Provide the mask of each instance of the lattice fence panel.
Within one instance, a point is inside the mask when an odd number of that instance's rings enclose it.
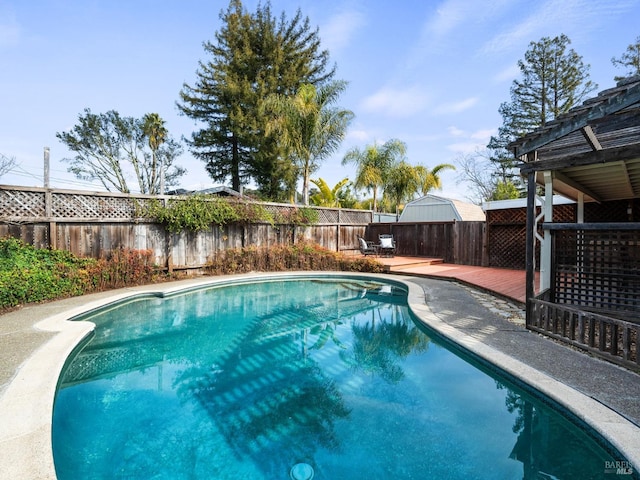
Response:
[[[489,231],[489,265],[493,267],[499,267],[517,269],[524,269],[526,265],[526,225],[493,225]]]
[[[318,215],[318,224],[337,224],[339,221],[338,214],[338,210],[322,209],[317,209]]]
[[[554,284],[556,303],[575,305],[587,308],[621,311],[640,312],[640,232],[624,230],[571,230],[554,232],[554,255],[555,259]]]
[[[372,220],[372,216],[370,211],[356,210],[341,210],[340,215],[341,223],[348,224],[369,224]]]
[[[526,224],[526,208],[511,208],[513,209],[490,210],[486,212],[486,220],[489,225],[500,224]]]
[[[0,190],[0,217],[44,217],[46,213],[45,196],[45,192],[36,192],[25,190]]]
[[[51,216],[59,218],[79,218],[88,219],[93,218],[113,220],[120,220],[131,219],[135,214],[135,200],[130,197],[108,196],[99,196],[88,194],[53,193],[52,200]]]
[[[620,201],[597,203],[594,202],[585,204],[585,222],[590,222],[594,223],[603,222],[626,222],[630,220],[629,209],[637,215],[640,211],[638,207],[640,207],[640,201],[636,200],[634,201]]]

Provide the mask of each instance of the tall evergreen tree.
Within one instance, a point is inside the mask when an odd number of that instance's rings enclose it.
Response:
[[[272,16],[270,2],[259,5],[252,15],[244,9],[241,0],[231,0],[226,11],[220,14],[223,26],[215,35],[215,42],[204,42],[204,49],[211,58],[207,61],[200,61],[194,86],[184,83],[177,106],[182,113],[203,124],[201,129],[193,132],[189,144],[194,155],[205,162],[207,171],[214,180],[224,182],[231,180],[232,188],[236,189],[253,179],[265,197],[274,199],[280,196],[285,184],[291,183],[292,169],[280,145],[273,137],[265,135],[267,118],[260,104],[271,94],[293,95],[302,84],[322,85],[333,77],[336,68],[328,69],[329,52],[321,49],[318,30],[311,30],[308,18],[303,18],[300,9],[290,21],[283,13],[278,20]]]
[[[619,58],[613,57],[611,60],[613,65],[616,67],[626,68],[627,70],[626,75],[613,77],[616,82],[630,76],[640,75],[640,35],[636,39],[635,43],[629,45],[624,53]]]
[[[516,161],[506,147],[509,143],[524,134],[544,125],[582,102],[598,86],[589,80],[589,65],[584,64],[581,57],[572,49],[568,48],[571,42],[567,36],[563,34],[553,38],[545,37],[537,42],[531,42],[523,60],[517,62],[523,78],[514,80],[510,90],[511,100],[500,105],[499,111],[503,119],[503,125],[499,128],[498,135],[491,137],[488,147],[492,152],[490,160],[496,167],[496,175],[500,176],[503,183],[514,181],[513,169]]]

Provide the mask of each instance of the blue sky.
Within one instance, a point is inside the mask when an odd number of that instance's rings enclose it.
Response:
[[[396,138],[406,142],[408,162],[432,167],[441,163],[455,163],[460,156],[483,148],[502,122],[497,107],[509,98],[509,87],[518,74],[517,61],[523,58],[530,42],[564,33],[572,40],[571,46],[590,67],[591,78],[601,90],[614,86],[613,76],[625,73],[611,65],[611,56],[619,57],[640,34],[640,0],[441,0],[271,0],[272,13],[292,17],[298,7],[318,29],[323,44],[338,67],[336,77],[350,83],[339,103],[356,114],[340,152],[324,162],[313,178],[322,177],[332,186],[345,177],[353,178],[353,168],[340,165],[346,150]],[[42,186],[43,147],[51,147],[51,185],[58,188],[102,189],[74,179],[61,159],[72,156],[54,134],[72,127],[86,107],[99,114],[114,109],[124,116],[142,117],[146,113],[159,112],[174,139],[188,136],[196,127],[191,120],[178,114],[175,104],[183,82],[193,84],[199,60],[209,60],[201,46],[220,28],[219,12],[228,6],[227,0],[0,0],[0,153],[18,160],[20,168],[0,178],[2,184]],[[185,189],[212,186],[202,163],[186,151],[179,161],[188,171],[181,184]],[[465,200],[468,186],[459,182],[457,172],[444,172],[443,189],[433,194]],[[243,0],[246,9],[254,12],[259,0]]]

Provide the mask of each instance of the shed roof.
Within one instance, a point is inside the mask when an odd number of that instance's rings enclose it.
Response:
[[[460,221],[485,221],[485,214],[480,206],[454,199],[450,199],[429,194],[406,204],[399,221],[451,221],[455,220]]]
[[[621,80],[616,87],[603,91],[542,127],[518,139],[510,145],[516,157],[525,163],[521,168],[521,173],[536,172],[537,183],[543,183],[542,171],[552,171],[554,191],[576,201],[580,192],[585,195],[585,201],[602,201],[640,198],[640,75]]]

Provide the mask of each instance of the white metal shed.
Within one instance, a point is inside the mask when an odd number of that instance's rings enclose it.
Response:
[[[399,218],[399,222],[435,222],[458,221],[486,221],[484,212],[480,206],[458,200],[435,196],[429,194],[413,201],[407,204]]]

